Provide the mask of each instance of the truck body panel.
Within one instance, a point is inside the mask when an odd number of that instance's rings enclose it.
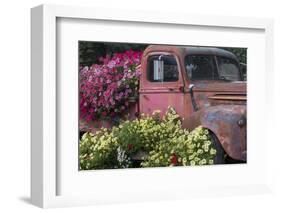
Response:
[[[232,60],[237,61],[236,57],[231,53],[223,50],[212,48],[196,48],[190,47],[182,48],[170,46],[164,46],[152,45],[145,50],[141,64],[142,68],[142,75],[140,81],[140,95],[139,104],[140,113],[151,114],[155,110],[161,110],[163,114],[169,106],[173,107],[176,111],[183,119],[183,127],[191,130],[200,125],[210,130],[215,134],[225,151],[231,158],[243,161],[246,161],[246,103],[247,99],[246,94],[246,83],[241,81],[205,80],[193,80],[188,78],[184,64],[185,57],[188,55],[203,55],[224,57]],[[179,74],[178,82],[150,82],[148,79],[148,58],[152,55],[172,55],[176,58]],[[191,84],[194,85],[193,93],[197,108],[196,110],[192,105],[191,95],[187,90]],[[244,123],[240,126],[237,124],[242,121]]]

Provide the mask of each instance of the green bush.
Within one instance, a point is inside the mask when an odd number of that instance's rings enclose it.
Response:
[[[123,121],[120,125],[109,130],[104,128],[94,134],[90,133],[85,133],[80,142],[80,169],[84,170],[93,169],[128,168],[134,167],[132,158],[139,152],[147,154],[143,156],[140,167],[182,166],[195,165],[206,165],[213,164],[213,159],[217,152],[213,147],[208,130],[201,127],[198,127],[191,132],[182,128],[180,117],[172,108],[169,108],[165,115],[161,118],[159,112],[155,111],[153,116],[148,116],[142,115],[141,118],[130,121]]]
[[[101,131],[96,132],[96,134],[89,133],[85,133],[82,137],[79,145],[80,147],[80,169],[107,169],[114,168],[111,166],[118,165],[117,157],[117,153],[116,151],[118,147],[118,144],[115,138],[112,137],[112,134],[108,129],[102,128]]]

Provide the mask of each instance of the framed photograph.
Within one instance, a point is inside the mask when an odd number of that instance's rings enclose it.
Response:
[[[109,203],[175,199],[203,196],[218,196],[250,194],[271,192],[272,165],[270,157],[272,136],[269,134],[273,101],[270,92],[273,88],[271,81],[273,74],[273,20],[250,18],[205,16],[182,14],[164,14],[145,11],[125,11],[109,9],[105,13],[103,9],[64,6],[42,5],[31,10],[32,35],[32,98],[31,197],[32,203],[43,208],[49,207],[85,205]]]

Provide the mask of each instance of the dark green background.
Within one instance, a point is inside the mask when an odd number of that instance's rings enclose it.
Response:
[[[90,66],[93,64],[98,64],[100,63],[99,58],[108,55],[112,56],[113,54],[118,52],[121,53],[127,50],[142,51],[148,46],[148,44],[144,44],[122,43],[112,43],[98,42],[80,41],[79,44],[79,62],[80,66]],[[221,47],[217,47],[219,48],[227,50],[231,52],[236,55],[240,63],[247,64],[247,49],[245,48],[239,48]],[[246,79],[246,66],[241,66],[241,69]]]

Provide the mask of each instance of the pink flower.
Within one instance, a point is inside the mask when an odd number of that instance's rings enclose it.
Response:
[[[140,72],[139,66],[142,54],[142,52],[137,52],[129,50],[124,53],[115,53],[112,58],[108,56],[99,59],[103,63],[102,65],[94,64],[90,67],[80,67],[80,117],[88,121],[93,120],[97,117],[106,115],[111,115],[112,110],[116,111],[115,114],[121,113],[119,110],[123,111],[130,106],[127,99],[133,93],[137,92],[138,88],[135,83],[135,82],[139,80]],[[102,113],[98,113],[99,107],[106,107]],[[132,67],[137,67],[137,69],[132,69]]]
[[[87,115],[85,119],[87,122],[91,121],[92,120],[92,116],[91,115]]]
[[[108,64],[107,66],[110,68],[112,68],[116,65],[115,61],[111,60]]]
[[[110,91],[108,90],[103,93],[103,94],[106,98],[109,97],[110,97]]]

